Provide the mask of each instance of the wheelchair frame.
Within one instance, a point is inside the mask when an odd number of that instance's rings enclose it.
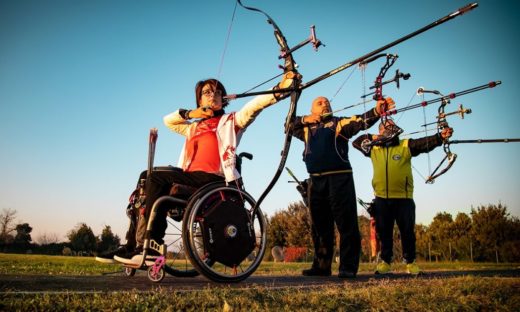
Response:
[[[139,264],[123,264],[126,276],[133,276],[137,269],[148,271],[148,278],[154,282],[160,282],[164,277],[166,273],[179,277],[194,277],[200,273],[212,281],[233,283],[242,281],[251,275],[258,267],[263,259],[267,242],[267,222],[260,208],[254,209],[256,203],[252,196],[241,187],[229,185],[222,181],[206,184],[195,191],[187,200],[168,195],[159,197],[153,204],[147,224],[142,257]],[[238,196],[241,200],[242,205],[248,217],[249,236],[254,235],[253,251],[238,263],[230,266],[219,262],[212,258],[202,236],[201,225],[204,221],[203,207],[212,196],[219,196],[220,200],[225,201],[229,196]],[[168,264],[166,260],[167,252],[166,244],[161,245],[149,238],[153,220],[157,215],[158,208],[165,209],[181,209],[182,225],[181,235],[185,255],[190,261],[193,268],[185,266],[184,270],[179,270]],[[152,172],[157,134],[157,129],[151,129],[148,162],[148,175]],[[237,156],[236,167],[240,173],[242,157],[253,159],[252,155],[248,153],[241,153]],[[152,249],[158,252],[162,255],[155,258],[152,265],[148,265],[147,256]],[[237,228],[232,224],[228,224],[227,229]],[[164,207],[168,203],[176,206]]]

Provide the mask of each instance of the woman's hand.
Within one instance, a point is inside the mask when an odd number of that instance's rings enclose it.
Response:
[[[197,109],[189,111],[189,113],[187,114],[190,119],[193,118],[203,118],[201,119],[212,117],[214,114],[213,110],[207,107],[198,107]]]

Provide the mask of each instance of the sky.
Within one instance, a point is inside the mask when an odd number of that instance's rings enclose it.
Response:
[[[194,86],[198,80],[215,77],[223,82],[229,93],[240,93],[279,73],[278,46],[265,16],[237,7],[233,0],[163,1],[78,0],[74,1],[0,0],[0,209],[16,209],[19,223],[26,222],[33,227],[33,241],[44,235],[66,240],[66,234],[80,222],[87,223],[97,236],[107,224],[122,238],[128,224],[125,209],[140,172],[147,166],[148,131],[155,126],[159,130],[155,159],[155,165],[176,165],[184,138],[166,129],[162,122],[162,116],[178,109],[195,107]],[[460,103],[474,111],[463,120],[455,117],[448,120],[454,131],[453,139],[520,138],[518,91],[520,87],[518,52],[520,48],[519,2],[483,0],[476,9],[385,51],[400,56],[385,78],[392,78],[396,69],[412,75],[398,90],[394,84],[385,85],[382,93],[394,99],[398,108],[421,102],[422,98],[416,95],[417,88],[435,89],[445,94],[461,91],[496,80],[502,81],[502,85],[453,99],[445,111],[454,111]],[[307,39],[310,25],[315,25],[317,35],[326,46],[316,51],[307,45],[293,54],[305,82],[433,22],[467,4],[467,0],[397,1],[262,1],[244,0],[244,4],[263,9],[276,21],[291,46]],[[467,213],[482,205],[503,203],[513,216],[520,217],[520,143],[503,144],[460,144],[451,146],[458,158],[452,168],[432,185],[426,185],[420,175],[427,176],[429,164],[433,169],[444,155],[442,148],[414,158],[416,222],[428,225],[438,212]],[[243,173],[246,190],[257,199],[271,179],[279,163],[283,142],[283,126],[290,100],[284,100],[262,112],[244,134],[239,149],[254,154],[254,160],[244,160]],[[298,115],[309,114],[311,101],[318,96],[330,97],[334,110],[359,102],[363,92],[371,86],[383,63],[382,59],[368,65],[364,70],[354,66],[303,91],[297,110]],[[262,205],[263,211],[269,216],[301,199],[285,171]],[[349,156],[353,167],[357,195],[365,201],[372,200],[372,166],[369,159],[350,146]],[[405,132],[417,131],[425,120],[434,122],[437,104],[394,117]],[[294,138],[286,165],[302,180],[307,176],[302,157],[303,143]],[[342,116],[358,115],[374,106],[373,102],[337,113]],[[238,110],[250,99],[244,98],[229,103],[228,111]],[[274,81],[257,89],[262,90],[275,85]],[[363,208],[358,207],[358,214],[364,214]]]

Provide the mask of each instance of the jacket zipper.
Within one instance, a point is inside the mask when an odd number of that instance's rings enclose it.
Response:
[[[388,200],[389,196],[389,192],[388,187],[389,187],[388,174],[388,159],[389,149],[387,146],[386,151],[386,159],[385,163],[386,179],[386,197]]]

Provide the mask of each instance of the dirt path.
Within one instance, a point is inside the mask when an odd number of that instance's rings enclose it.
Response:
[[[167,275],[160,283],[154,283],[148,280],[144,272],[139,272],[133,277],[125,276],[121,273],[99,276],[59,276],[37,275],[0,275],[0,293],[7,293],[18,292],[22,293],[55,292],[104,292],[138,290],[143,291],[151,291],[158,288],[176,291],[188,291],[211,287],[223,287],[248,288],[258,286],[272,288],[280,288],[289,287],[302,288],[315,287],[348,283],[362,283],[376,279],[387,279],[391,280],[406,279],[415,279],[450,278],[470,275],[486,277],[520,277],[520,269],[512,270],[490,270],[468,271],[445,271],[427,272],[417,277],[412,277],[405,274],[393,274],[388,276],[380,277],[370,273],[360,273],[356,279],[340,279],[335,276],[325,277],[281,276],[251,276],[243,282],[232,284],[215,283],[201,276],[190,278],[180,278]]]

